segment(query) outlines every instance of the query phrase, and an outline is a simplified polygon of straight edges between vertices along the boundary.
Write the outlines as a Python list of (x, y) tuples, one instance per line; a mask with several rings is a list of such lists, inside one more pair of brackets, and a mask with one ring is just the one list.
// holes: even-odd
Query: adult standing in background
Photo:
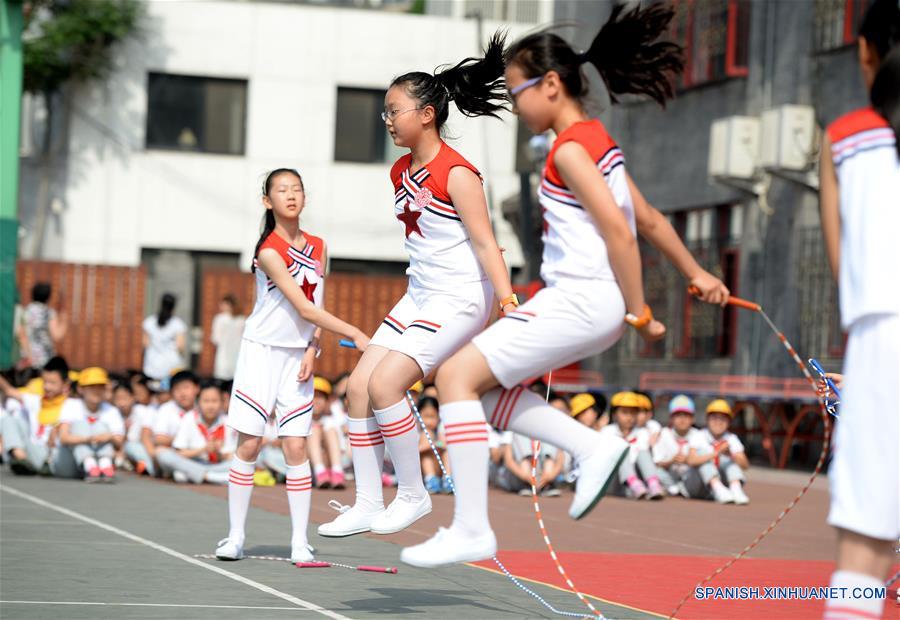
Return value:
[(32, 289), (32, 301), (25, 308), (18, 326), (18, 338), (22, 359), (25, 366), (41, 368), (56, 354), (56, 348), (66, 335), (68, 327), (67, 315), (63, 312), (58, 312), (48, 305), (52, 292), (52, 288), (49, 282), (37, 282)]
[(213, 374), (215, 379), (226, 381), (233, 379), (240, 345), (244, 328), (245, 318), (241, 313), (236, 299), (233, 294), (227, 294), (220, 300), (219, 311), (214, 317), (212, 321), (210, 340), (216, 348)]
[(145, 318), (142, 325), (144, 353), (143, 370), (144, 374), (153, 379), (160, 380), (169, 378), (173, 371), (182, 368), (184, 364), (183, 355), (185, 350), (187, 325), (181, 319), (173, 315), (176, 304), (176, 297), (170, 293), (166, 293), (162, 296), (158, 313)]

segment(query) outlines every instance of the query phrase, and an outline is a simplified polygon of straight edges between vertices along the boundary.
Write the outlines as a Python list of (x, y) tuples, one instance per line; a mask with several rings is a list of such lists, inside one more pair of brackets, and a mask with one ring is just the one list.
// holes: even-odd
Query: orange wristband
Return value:
[(636, 316), (633, 314), (629, 313), (625, 315), (625, 321), (630, 325), (636, 329), (641, 329), (650, 323), (653, 319), (653, 315), (649, 305), (645, 304), (640, 317)]
[(500, 301), (500, 310), (502, 311), (506, 304), (512, 304), (516, 307), (520, 306), (519, 305), (519, 301), (517, 295), (514, 293)]

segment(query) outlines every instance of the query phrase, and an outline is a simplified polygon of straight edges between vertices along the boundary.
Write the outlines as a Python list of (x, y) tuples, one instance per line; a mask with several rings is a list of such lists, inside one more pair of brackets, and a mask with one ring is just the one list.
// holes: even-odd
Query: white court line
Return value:
[(22, 498), (70, 517), (146, 546), (191, 564), (221, 575), (287, 601), (302, 608), (319, 613), (334, 620), (351, 620), (345, 616), (323, 608), (317, 605), (219, 567), (193, 558), (158, 543), (141, 537), (121, 529), (10, 487), (0, 484), (0, 489), (14, 496)]
[(107, 606), (140, 607), (183, 608), (226, 609), (259, 610), (287, 610), (295, 612), (299, 610), (295, 607), (261, 606), (240, 606), (218, 605), (182, 604), (137, 603), (82, 602), (74, 601), (31, 601), (9, 600), (0, 600), (0, 604), (37, 605), (58, 605), (81, 606)]

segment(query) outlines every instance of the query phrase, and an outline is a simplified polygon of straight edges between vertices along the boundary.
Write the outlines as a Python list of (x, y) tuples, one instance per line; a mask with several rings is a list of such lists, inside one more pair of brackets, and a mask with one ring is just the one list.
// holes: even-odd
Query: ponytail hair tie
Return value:
[(584, 64), (588, 62), (590, 62), (590, 60), (589, 56), (587, 52), (583, 52), (576, 55), (576, 61), (578, 65)]

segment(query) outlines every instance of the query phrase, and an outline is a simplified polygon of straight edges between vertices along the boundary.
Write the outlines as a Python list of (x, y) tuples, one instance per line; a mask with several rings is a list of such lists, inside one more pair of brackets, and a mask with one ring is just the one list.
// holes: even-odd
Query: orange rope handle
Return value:
[[(731, 305), (753, 311), (760, 311), (761, 307), (759, 304), (736, 297), (730, 296), (727, 301), (728, 305)], [(693, 285), (688, 288), (689, 293), (694, 296), (699, 298), (701, 294), (700, 289)]]

